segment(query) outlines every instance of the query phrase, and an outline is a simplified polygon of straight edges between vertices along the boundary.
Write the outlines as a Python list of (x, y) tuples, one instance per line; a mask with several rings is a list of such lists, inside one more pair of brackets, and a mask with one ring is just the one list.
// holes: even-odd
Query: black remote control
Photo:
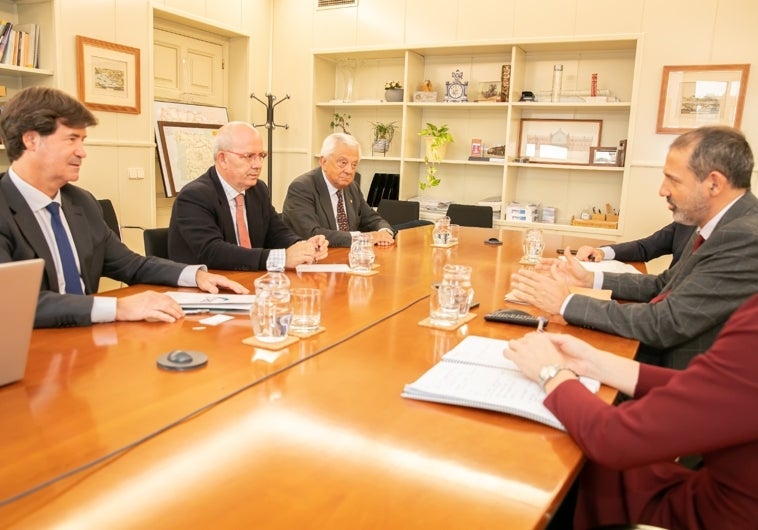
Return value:
[(542, 319), (542, 328), (547, 327), (547, 318), (536, 316), (524, 311), (515, 309), (500, 309), (484, 315), (484, 319), (490, 321), (528, 326), (539, 327), (540, 322)]

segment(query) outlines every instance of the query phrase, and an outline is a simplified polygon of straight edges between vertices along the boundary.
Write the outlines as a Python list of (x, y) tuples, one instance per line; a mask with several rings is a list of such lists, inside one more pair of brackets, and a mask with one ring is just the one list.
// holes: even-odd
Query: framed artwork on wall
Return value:
[(602, 120), (544, 119), (526, 119), (521, 119), (521, 124), (519, 140), (519, 157), (530, 162), (562, 164), (588, 165), (590, 158), (590, 147), (599, 147), (602, 130)]
[(76, 35), (77, 55), (77, 75), (78, 97), (89, 109), (136, 114), (140, 113), (140, 49)]
[(659, 103), (656, 132), (661, 133), (679, 134), (705, 125), (724, 125), (740, 127), (748, 76), (750, 68), (750, 64), (735, 64), (733, 65), (710, 65), (664, 66)]

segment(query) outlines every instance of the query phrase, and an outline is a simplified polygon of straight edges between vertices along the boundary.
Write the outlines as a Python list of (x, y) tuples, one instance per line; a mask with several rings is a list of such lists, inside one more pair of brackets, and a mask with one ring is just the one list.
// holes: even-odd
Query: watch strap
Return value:
[(562, 371), (569, 371), (578, 377), (578, 375), (571, 369), (565, 366), (561, 365), (547, 365), (540, 370), (538, 380), (538, 384), (543, 391), (545, 390), (545, 385)]

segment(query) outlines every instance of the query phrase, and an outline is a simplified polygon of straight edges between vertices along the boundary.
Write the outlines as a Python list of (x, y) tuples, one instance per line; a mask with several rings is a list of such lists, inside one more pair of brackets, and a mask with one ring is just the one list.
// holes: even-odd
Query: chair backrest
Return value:
[(451, 223), (465, 226), (493, 228), (493, 209), (489, 206), (467, 205), (451, 203), (448, 208), (447, 215), (451, 219)]
[(396, 225), (409, 222), (414, 221), (419, 219), (420, 203), (416, 201), (410, 201), (387, 199), (382, 199), (377, 208), (379, 215), (392, 225)]
[(111, 200), (107, 199), (99, 199), (98, 201), (100, 204), (103, 211), (103, 216), (106, 223), (117, 236), (120, 240), (121, 238), (120, 228), (115, 210)]
[(168, 259), (168, 228), (155, 228), (151, 229), (145, 229), (143, 233), (145, 252), (145, 256), (153, 256)]

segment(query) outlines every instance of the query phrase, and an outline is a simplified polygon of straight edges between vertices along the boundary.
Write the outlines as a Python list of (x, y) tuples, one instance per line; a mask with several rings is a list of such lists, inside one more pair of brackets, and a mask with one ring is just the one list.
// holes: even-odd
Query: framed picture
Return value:
[(708, 125), (726, 125), (739, 128), (742, 114), (750, 65), (746, 64), (728, 65), (676, 66), (664, 66), (657, 121), (656, 132), (679, 134), (698, 127)]
[[(164, 122), (181, 122), (186, 125), (199, 124), (210, 124), (216, 127), (220, 124), (226, 124), (229, 120), (226, 107), (180, 103), (164, 101), (153, 101), (155, 122), (154, 128), (161, 173), (163, 178), (164, 188), (167, 197), (173, 197), (176, 192), (172, 187), (173, 180), (169, 174), (168, 160), (165, 155), (166, 150), (163, 145), (159, 123)], [(202, 172), (194, 176), (196, 177), (203, 173), (213, 164), (212, 151), (211, 156)]]
[(216, 134), (222, 124), (213, 124), (158, 121), (159, 135), (159, 147), (166, 162), (168, 186), (167, 195), (173, 196), (180, 191), (183, 186), (206, 172), (213, 163), (213, 145)]
[(617, 147), (590, 147), (590, 151), (589, 164), (597, 166), (618, 166), (617, 151)]
[(564, 164), (587, 165), (590, 158), (590, 147), (599, 147), (602, 130), (602, 120), (543, 119), (525, 119), (521, 119), (521, 125), (519, 139), (519, 158), (528, 158), (529, 162)]
[(136, 114), (140, 113), (140, 49), (88, 38), (76, 35), (77, 55), (77, 78), (79, 98), (89, 109)]

